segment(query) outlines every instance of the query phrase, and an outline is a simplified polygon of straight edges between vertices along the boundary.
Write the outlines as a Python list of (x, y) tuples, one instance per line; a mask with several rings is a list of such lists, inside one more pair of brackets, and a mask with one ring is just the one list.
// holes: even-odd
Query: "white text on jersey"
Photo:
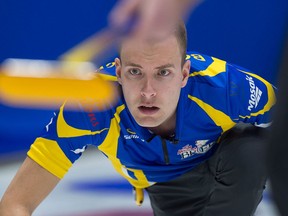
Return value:
[(250, 111), (253, 109), (251, 108), (255, 108), (257, 107), (261, 97), (262, 93), (262, 91), (256, 86), (252, 77), (247, 75), (246, 76), (246, 80), (248, 80), (249, 81), (250, 91), (251, 94), (250, 95), (249, 104), (247, 109)]

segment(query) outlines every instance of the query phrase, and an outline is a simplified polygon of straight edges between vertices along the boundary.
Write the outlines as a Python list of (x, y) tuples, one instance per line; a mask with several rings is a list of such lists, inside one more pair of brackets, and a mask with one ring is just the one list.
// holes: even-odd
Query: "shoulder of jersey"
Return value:
[(226, 61), (207, 55), (192, 51), (191, 52), (187, 52), (186, 56), (186, 60), (190, 60), (191, 62), (190, 76), (199, 76), (197, 75), (204, 76), (208, 76), (212, 77), (218, 74), (226, 71)]
[(106, 80), (113, 81), (117, 81), (116, 73), (115, 68), (116, 70), (115, 64), (116, 63), (112, 60), (102, 65), (97, 69), (97, 73), (103, 78)]

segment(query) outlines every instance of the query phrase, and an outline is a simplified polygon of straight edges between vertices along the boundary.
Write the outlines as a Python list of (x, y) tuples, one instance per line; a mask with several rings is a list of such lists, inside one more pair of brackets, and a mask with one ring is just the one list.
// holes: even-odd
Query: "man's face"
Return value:
[(171, 36), (160, 42), (147, 42), (134, 38), (123, 42), (121, 52), (121, 60), (117, 58), (115, 59), (116, 67), (116, 73), (120, 84), (122, 85), (123, 93), (125, 99), (129, 110), (136, 121), (140, 126), (151, 128), (171, 124), (172, 119), (174, 119), (181, 88), (186, 85), (189, 74), (190, 67), (190, 63), (188, 60), (182, 68), (181, 62), (182, 58), (179, 46), (175, 36)]

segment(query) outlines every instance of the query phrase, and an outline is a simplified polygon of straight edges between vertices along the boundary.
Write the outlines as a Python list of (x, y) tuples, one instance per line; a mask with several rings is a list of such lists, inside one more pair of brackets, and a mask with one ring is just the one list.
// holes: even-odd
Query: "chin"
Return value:
[(155, 120), (155, 119), (148, 118), (144, 118), (146, 119), (135, 119), (138, 124), (143, 127), (156, 127), (160, 125), (162, 123), (158, 123), (160, 122)]

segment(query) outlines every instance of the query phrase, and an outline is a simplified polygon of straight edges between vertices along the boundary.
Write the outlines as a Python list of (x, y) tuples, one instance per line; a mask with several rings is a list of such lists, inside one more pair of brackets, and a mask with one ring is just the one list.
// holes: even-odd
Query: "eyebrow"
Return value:
[[(175, 65), (170, 63), (167, 64), (165, 64), (157, 67), (154, 69), (158, 69), (158, 70), (166, 68), (171, 68), (169, 67), (175, 68)], [(144, 68), (140, 65), (135, 63), (129, 62), (128, 62), (124, 64), (126, 65), (124, 66), (131, 66), (140, 68)]]
[(138, 64), (130, 62), (124, 63), (125, 66), (130, 66), (135, 67), (142, 68), (142, 66)]
[(155, 68), (158, 69), (158, 70), (166, 68), (171, 68), (169, 67), (175, 68), (175, 65), (174, 64), (168, 63), (169, 64), (165, 64), (157, 67)]

